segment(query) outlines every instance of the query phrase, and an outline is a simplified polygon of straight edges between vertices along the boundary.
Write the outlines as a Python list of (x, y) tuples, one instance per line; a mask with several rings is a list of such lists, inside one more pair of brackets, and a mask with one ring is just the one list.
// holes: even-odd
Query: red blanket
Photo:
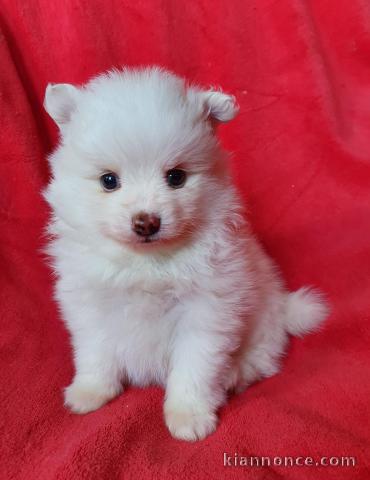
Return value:
[[(370, 267), (370, 6), (367, 0), (212, 0), (185, 1), (167, 0), (66, 0), (62, 2), (1, 0), (0, 13), (0, 287), (1, 328), (0, 479), (7, 479), (206, 479), (370, 479), (370, 365), (369, 337)], [(162, 420), (163, 391), (155, 387), (142, 390), (131, 388), (104, 408), (84, 416), (73, 415), (63, 407), (62, 390), (71, 380), (73, 370), (69, 340), (52, 297), (53, 278), (42, 257), (43, 227), (49, 214), (40, 193), (50, 175), (45, 156), (56, 143), (56, 129), (41, 107), (47, 82), (83, 82), (96, 73), (113, 66), (160, 64), (205, 85), (215, 84), (236, 95), (241, 108), (239, 117), (220, 131), (225, 146), (234, 152), (233, 171), (248, 208), (251, 221), (268, 252), (279, 262), (291, 289), (306, 284), (318, 286), (331, 300), (332, 313), (321, 333), (293, 340), (281, 374), (249, 388), (221, 410), (219, 430), (203, 441), (192, 444), (172, 439)], [(314, 466), (284, 466), (284, 457), (312, 457)], [(270, 457), (270, 466), (242, 466), (249, 457)], [(342, 466), (342, 457), (355, 457), (356, 466)], [(320, 462), (338, 464), (324, 467)]]

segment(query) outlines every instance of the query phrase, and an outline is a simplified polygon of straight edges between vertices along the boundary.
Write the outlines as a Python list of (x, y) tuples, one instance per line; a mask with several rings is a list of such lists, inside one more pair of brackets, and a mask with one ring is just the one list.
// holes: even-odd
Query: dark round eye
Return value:
[(100, 182), (103, 187), (105, 191), (113, 191), (119, 188), (120, 187), (119, 178), (115, 173), (111, 172), (108, 172), (100, 176)]
[(186, 180), (186, 173), (185, 171), (181, 169), (176, 168), (167, 171), (166, 176), (167, 182), (170, 187), (175, 188), (180, 188), (185, 184)]

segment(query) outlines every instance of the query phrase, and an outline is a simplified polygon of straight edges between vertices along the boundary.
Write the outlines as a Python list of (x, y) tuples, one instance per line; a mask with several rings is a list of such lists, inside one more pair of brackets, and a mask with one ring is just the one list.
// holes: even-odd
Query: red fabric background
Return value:
[[(198, 479), (370, 479), (369, 365), (370, 241), (370, 3), (366, 0), (212, 0), (186, 1), (166, 0), (66, 0), (62, 2), (0, 0), (0, 210), (1, 402), (0, 407), (1, 479)], [(236, 95), (242, 109), (238, 118), (220, 131), (226, 146), (234, 152), (233, 167), (255, 229), (266, 247), (280, 264), (291, 288), (313, 283), (327, 293), (334, 308), (323, 332), (293, 342), (282, 373), (247, 390), (221, 410), (219, 430), (201, 443), (189, 444), (172, 439), (162, 420), (163, 391), (155, 387), (143, 390), (129, 388), (123, 395), (98, 411), (85, 416), (72, 415), (63, 408), (61, 389), (71, 381), (73, 369), (68, 338), (52, 298), (52, 277), (39, 252), (43, 242), (42, 233), (48, 211), (39, 193), (49, 177), (45, 156), (56, 143), (56, 129), (41, 107), (46, 82), (83, 82), (96, 73), (115, 65), (161, 64), (203, 84), (218, 84)], [(246, 468), (223, 467), (223, 452), (267, 456), (356, 456), (357, 467)]]

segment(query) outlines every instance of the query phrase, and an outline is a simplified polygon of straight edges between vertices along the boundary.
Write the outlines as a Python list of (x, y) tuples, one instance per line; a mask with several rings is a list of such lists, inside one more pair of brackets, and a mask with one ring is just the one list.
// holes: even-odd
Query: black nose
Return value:
[(161, 222), (160, 217), (154, 214), (148, 214), (144, 212), (137, 213), (132, 219), (132, 228), (135, 233), (141, 236), (147, 237), (153, 235), (159, 231)]

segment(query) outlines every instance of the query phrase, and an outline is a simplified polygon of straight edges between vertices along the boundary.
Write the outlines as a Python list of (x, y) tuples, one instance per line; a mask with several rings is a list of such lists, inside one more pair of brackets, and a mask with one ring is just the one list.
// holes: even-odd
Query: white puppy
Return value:
[(220, 146), (215, 133), (216, 123), (230, 121), (238, 111), (234, 97), (215, 90), (205, 91), (159, 68), (109, 71), (80, 88), (67, 84), (48, 85), (44, 106), (61, 131), (61, 143), (50, 158), (52, 177), (44, 195), (54, 211), (49, 229), (52, 238), (49, 249), (57, 275), (56, 296), (72, 338), (76, 372), (72, 383), (65, 391), (65, 404), (75, 413), (84, 413), (97, 409), (120, 393), (125, 382), (141, 386), (156, 383), (166, 388), (164, 409), (165, 421), (173, 436), (187, 440), (201, 439), (216, 429), (216, 411), (224, 401), (228, 389), (242, 389), (258, 379), (272, 375), (279, 371), (281, 357), (287, 345), (288, 334), (300, 335), (315, 329), (326, 316), (326, 307), (315, 293), (304, 288), (294, 293), (287, 292), (273, 263), (255, 239), (242, 212), (242, 206), (228, 173), (227, 158)]

